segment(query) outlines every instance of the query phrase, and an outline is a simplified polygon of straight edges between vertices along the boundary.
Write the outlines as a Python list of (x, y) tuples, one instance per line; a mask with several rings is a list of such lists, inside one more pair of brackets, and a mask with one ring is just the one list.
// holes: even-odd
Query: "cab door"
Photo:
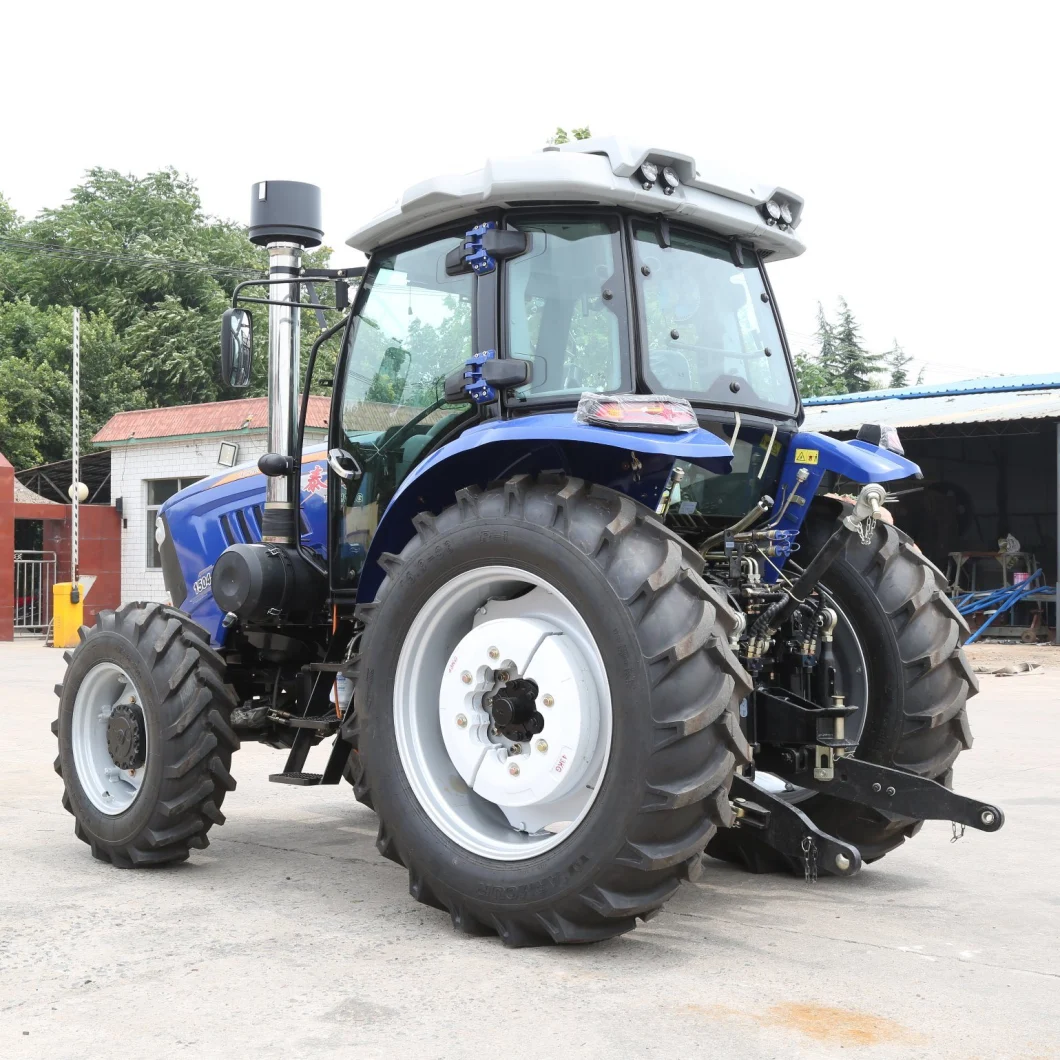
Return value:
[(331, 588), (338, 594), (354, 590), (381, 513), (398, 485), (423, 452), (467, 407), (448, 406), (443, 399), (445, 377), (473, 356), (473, 312), (477, 278), (470, 271), (449, 277), (445, 265), (446, 254), (463, 244), (463, 225), (458, 231), (402, 248), (374, 253), (359, 292), (356, 313), (337, 374), (340, 388), (333, 403), (330, 448), (342, 450), (353, 458), (346, 471), (361, 471), (344, 478), (333, 460), (328, 470)]

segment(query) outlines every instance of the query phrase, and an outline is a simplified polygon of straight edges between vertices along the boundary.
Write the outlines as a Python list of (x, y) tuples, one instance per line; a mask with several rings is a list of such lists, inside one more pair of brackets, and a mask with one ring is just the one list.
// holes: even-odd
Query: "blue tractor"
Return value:
[[(182, 861), (220, 824), (235, 751), (249, 739), (284, 750), (287, 764), (269, 779), (298, 786), (350, 782), (357, 798), (378, 814), (378, 851), (407, 868), (412, 897), (448, 912), (460, 932), (500, 935), (507, 945), (593, 941), (623, 933), (650, 916), (713, 855), (755, 870), (848, 876), (897, 847), (929, 818), (993, 832), (1004, 822), (1000, 809), (953, 793), (950, 770), (971, 741), (965, 706), (977, 683), (960, 647), (966, 626), (949, 601), (943, 577), (889, 518), (885, 485), (920, 474), (887, 425), (866, 425), (850, 443), (805, 432), (790, 353), (765, 266), (799, 254), (803, 200), (786, 189), (700, 171), (691, 156), (594, 138), (421, 183), (348, 241), (369, 257), (364, 269), (308, 269), (301, 254), (322, 241), (319, 189), (294, 182), (262, 182), (252, 189), (250, 239), (270, 252), (269, 277), (238, 287), (222, 325), (222, 374), (233, 388), (248, 385), (254, 348), (250, 305), (268, 306), (269, 453), (257, 462), (188, 487), (162, 506), (156, 532), (171, 605), (140, 602), (102, 613), (70, 658), (55, 725), (65, 804), (94, 855), (122, 868)], [(328, 446), (303, 450), (305, 411), (319, 349), (332, 337), (338, 345)], [(321, 334), (300, 371), (300, 314), (333, 285), (342, 320)], [(305, 772), (308, 751), (325, 740), (331, 748), (323, 774)]]

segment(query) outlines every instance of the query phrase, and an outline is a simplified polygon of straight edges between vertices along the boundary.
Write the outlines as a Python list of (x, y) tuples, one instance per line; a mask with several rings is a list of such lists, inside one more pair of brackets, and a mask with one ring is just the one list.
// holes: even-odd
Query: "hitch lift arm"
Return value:
[(988, 832), (994, 832), (1001, 828), (1006, 818), (999, 807), (958, 794), (933, 780), (893, 768), (862, 761), (849, 756), (835, 758), (833, 780), (817, 779), (810, 764), (795, 769), (779, 754), (776, 761), (759, 762), (759, 767), (768, 769), (796, 784), (879, 810), (915, 819), (944, 820)]

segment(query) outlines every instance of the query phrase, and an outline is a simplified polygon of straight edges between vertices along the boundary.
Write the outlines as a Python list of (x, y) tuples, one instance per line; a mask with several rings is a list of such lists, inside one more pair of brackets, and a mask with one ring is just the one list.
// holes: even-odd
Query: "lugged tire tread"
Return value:
[[(404, 850), (381, 818), (376, 845), (381, 855), (407, 868), (412, 896), (425, 904), (446, 907), (457, 931), (470, 935), (496, 933), (507, 946), (586, 942), (618, 935), (656, 913), (684, 879), (702, 872), (702, 852), (717, 828), (733, 821), (728, 795), (734, 764), (749, 761), (750, 750), (740, 731), (735, 708), (751, 683), (728, 645), (726, 636), (736, 623), (733, 611), (720, 592), (701, 579), (702, 561), (692, 548), (626, 495), (560, 475), (541, 475), (535, 480), (520, 474), (483, 492), (472, 487), (458, 491), (454, 505), (436, 516), (414, 520), (417, 532), (398, 559), (408, 563), (431, 538), (479, 518), (483, 511), (549, 528), (574, 540), (606, 576), (630, 534), (645, 542), (637, 556), (657, 555), (657, 561), (643, 570), (633, 590), (619, 594), (638, 628), (657, 619), (671, 595), (683, 605), (661, 613), (683, 616), (668, 645), (643, 658), (653, 689), (652, 779), (644, 781), (641, 809), (622, 849), (586, 888), (543, 912), (522, 912), (503, 915), (426, 877), (417, 852)], [(710, 687), (661, 702), (662, 691), (694, 659), (710, 668)], [(364, 644), (370, 644), (372, 624), (393, 583), (392, 564), (371, 608), (360, 608), (357, 615), (366, 624)], [(357, 799), (371, 806), (370, 765), (351, 766)], [(686, 762), (703, 745), (702, 767), (689, 774)], [(348, 734), (360, 726), (355, 720), (347, 725)]]
[[(225, 662), (210, 645), (208, 632), (183, 613), (164, 604), (131, 602), (116, 610), (101, 611), (96, 626), (81, 633), (81, 643), (67, 658), (68, 665), (100, 634), (123, 636), (129, 648), (139, 654), (150, 673), (156, 699), (160, 704), (160, 730), (166, 758), (159, 795), (147, 825), (128, 844), (112, 845), (92, 836), (75, 814), (75, 835), (90, 846), (93, 856), (121, 868), (154, 866), (187, 860), (190, 850), (208, 847), (207, 831), (226, 820), (220, 808), (226, 792), (236, 787), (230, 772), (231, 756), (240, 743), (229, 722), (230, 711), (238, 702), (233, 688), (225, 683)], [(64, 780), (63, 807), (74, 814), (74, 807)], [(56, 759), (56, 771), (63, 777), (62, 755)], [(52, 723), (52, 733), (59, 737), (60, 719)], [(62, 684), (55, 689), (62, 699)]]

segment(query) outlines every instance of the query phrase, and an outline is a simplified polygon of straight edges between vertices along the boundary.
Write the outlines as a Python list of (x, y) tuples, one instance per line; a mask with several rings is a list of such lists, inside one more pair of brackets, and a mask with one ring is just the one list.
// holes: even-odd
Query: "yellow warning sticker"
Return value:
[(794, 461), (797, 464), (805, 464), (816, 465), (818, 462), (819, 454), (819, 450), (797, 448), (795, 452)]
[(771, 457), (778, 457), (781, 452), (781, 446), (780, 442), (774, 441), (770, 448), (770, 434), (763, 434), (758, 446), (763, 449), (770, 449)]

